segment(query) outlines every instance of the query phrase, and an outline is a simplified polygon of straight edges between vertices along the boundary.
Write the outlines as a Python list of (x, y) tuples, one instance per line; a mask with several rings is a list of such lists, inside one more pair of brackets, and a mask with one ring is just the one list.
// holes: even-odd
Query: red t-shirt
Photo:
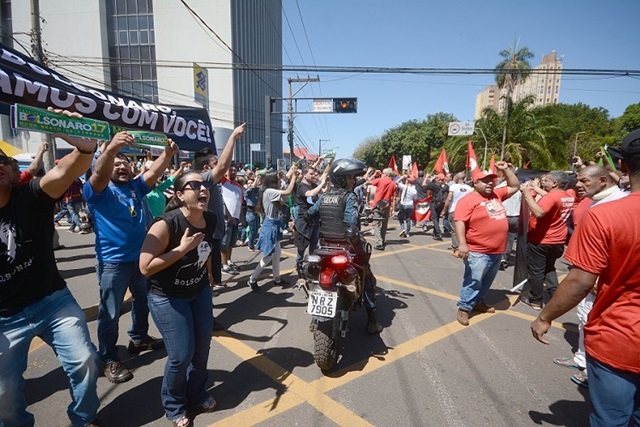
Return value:
[(576, 228), (582, 218), (584, 214), (589, 208), (592, 205), (593, 201), (590, 197), (584, 197), (573, 209), (572, 214), (572, 218), (574, 226), (574, 230)]
[(537, 219), (532, 214), (529, 222), (528, 241), (535, 244), (564, 244), (566, 240), (567, 230), (566, 223), (574, 203), (575, 199), (562, 190), (552, 190), (536, 202), (546, 213), (542, 218)]
[(615, 368), (640, 374), (640, 220), (640, 193), (631, 193), (628, 197), (593, 207), (584, 214), (570, 242), (565, 257), (571, 264), (590, 273), (599, 275), (596, 298), (585, 327), (585, 348), (590, 355), (599, 361)]
[(378, 201), (385, 200), (391, 205), (392, 201), (396, 194), (397, 188), (396, 184), (387, 176), (382, 176), (381, 178), (377, 178), (370, 181), (370, 185), (376, 186), (376, 190), (374, 198), (370, 205), (375, 207)]
[(461, 221), (465, 223), (467, 245), (470, 251), (487, 254), (497, 254), (504, 253), (506, 249), (508, 230), (508, 222), (506, 212), (501, 202), (508, 197), (508, 187), (496, 188), (489, 197), (484, 197), (475, 191), (460, 199), (457, 204), (454, 215), (454, 221)]
[(25, 170), (20, 173), (20, 179), (18, 183), (18, 185), (26, 184), (28, 182), (33, 179), (33, 176), (29, 171)]

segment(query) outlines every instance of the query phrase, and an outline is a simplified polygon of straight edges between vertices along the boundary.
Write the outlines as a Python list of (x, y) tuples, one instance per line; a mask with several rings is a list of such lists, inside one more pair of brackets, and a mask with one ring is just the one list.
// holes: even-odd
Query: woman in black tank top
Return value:
[(187, 173), (177, 178), (174, 185), (175, 193), (164, 213), (155, 220), (149, 230), (140, 254), (140, 270), (148, 279), (150, 312), (164, 340), (168, 357), (163, 378), (161, 397), (166, 416), (176, 426), (182, 427), (192, 425), (187, 410), (212, 411), (217, 403), (206, 391), (207, 377), (207, 365), (213, 321), (210, 287), (211, 263), (210, 257), (215, 229), (216, 216), (207, 211), (209, 199), (209, 181), (204, 181), (199, 173)]

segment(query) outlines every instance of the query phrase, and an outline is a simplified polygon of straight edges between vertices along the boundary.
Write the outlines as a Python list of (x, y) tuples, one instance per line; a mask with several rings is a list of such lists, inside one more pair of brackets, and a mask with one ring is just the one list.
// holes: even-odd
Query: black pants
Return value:
[(441, 236), (440, 221), (440, 217), (442, 213), (444, 207), (442, 204), (438, 204), (434, 202), (430, 203), (431, 216), (431, 220), (432, 218), (434, 228), (433, 233), (434, 236)]
[(212, 268), (212, 274), (214, 282), (213, 284), (218, 284), (222, 283), (222, 275), (221, 270), (222, 266), (221, 253), (220, 254), (221, 248), (221, 239), (213, 238), (213, 244), (211, 256)]
[(530, 287), (530, 301), (541, 302), (543, 295), (543, 286), (546, 281), (548, 290), (552, 295), (558, 286), (558, 279), (555, 267), (556, 260), (562, 256), (564, 251), (564, 244), (537, 244), (528, 242), (527, 247), (527, 258), (528, 280)]

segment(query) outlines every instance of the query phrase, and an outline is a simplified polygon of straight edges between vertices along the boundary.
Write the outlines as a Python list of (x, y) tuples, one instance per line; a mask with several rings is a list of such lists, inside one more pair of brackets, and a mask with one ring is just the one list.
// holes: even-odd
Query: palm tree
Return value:
[[(508, 104), (509, 111), (508, 116), (509, 142), (501, 149), (515, 166), (521, 167), (531, 160), (534, 167), (540, 169), (556, 169), (560, 168), (562, 161), (554, 157), (550, 149), (549, 140), (558, 135), (560, 129), (556, 126), (551, 124), (547, 116), (536, 113), (531, 107), (535, 100), (534, 96), (529, 96), (520, 101)], [(500, 138), (504, 125), (505, 117), (490, 108), (486, 108), (477, 123), (484, 131), (489, 142), (489, 148), (490, 154), (498, 151)]]
[(514, 45), (500, 51), (499, 56), (503, 58), (495, 67), (496, 79), (496, 83), (500, 89), (506, 89), (505, 98), (505, 117), (502, 140), (501, 153), (501, 160), (504, 156), (507, 134), (507, 129), (509, 109), (509, 105), (511, 102), (511, 98), (515, 85), (524, 81), (528, 77), (531, 67), (528, 60), (535, 56), (526, 46), (519, 48), (517, 42), (518, 41), (514, 41)]

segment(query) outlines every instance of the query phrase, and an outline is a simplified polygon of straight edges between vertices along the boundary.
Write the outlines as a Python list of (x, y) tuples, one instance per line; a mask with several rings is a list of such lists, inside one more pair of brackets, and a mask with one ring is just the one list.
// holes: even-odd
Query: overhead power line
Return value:
[[(213, 69), (227, 69), (255, 71), (334, 73), (388, 74), (446, 75), (492, 75), (503, 74), (508, 72), (491, 68), (459, 68), (437, 67), (387, 67), (365, 66), (327, 66), (258, 64), (240, 63), (200, 62), (201, 66)], [(565, 68), (550, 70), (539, 70), (533, 69), (529, 71), (529, 75), (572, 75), (595, 76), (619, 76), (640, 77), (640, 70), (622, 69), (608, 69)], [(133, 64), (137, 62), (124, 59), (112, 58), (82, 57), (85, 63), (93, 65), (105, 65), (117, 63), (122, 65)], [(193, 68), (192, 62), (157, 60), (155, 66), (170, 68)]]

